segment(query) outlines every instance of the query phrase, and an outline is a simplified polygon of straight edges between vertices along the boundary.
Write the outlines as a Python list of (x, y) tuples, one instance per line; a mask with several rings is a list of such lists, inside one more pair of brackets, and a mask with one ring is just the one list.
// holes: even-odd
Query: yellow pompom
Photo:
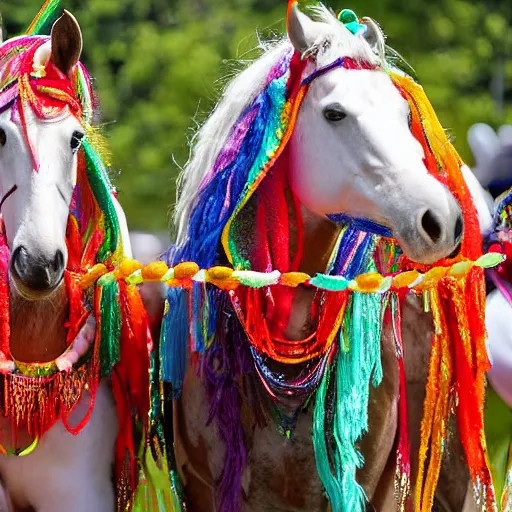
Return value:
[(393, 277), (393, 287), (398, 289), (410, 287), (408, 286), (412, 285), (416, 281), (417, 281), (420, 276), (419, 272), (415, 270), (411, 271), (403, 272)]
[(240, 285), (239, 281), (231, 277), (234, 271), (232, 268), (220, 266), (216, 266), (209, 269), (205, 272), (205, 280), (223, 290), (231, 290), (236, 289)]
[(107, 267), (103, 263), (99, 263), (90, 268), (87, 274), (82, 277), (80, 282), (80, 286), (82, 289), (86, 289), (93, 285), (101, 276), (105, 275), (108, 271)]
[(285, 273), (281, 275), (280, 280), (280, 284), (286, 286), (295, 288), (296, 287), (310, 279), (310, 277), (308, 274), (300, 272), (288, 272), (290, 273)]
[(215, 280), (222, 280), (230, 278), (234, 271), (232, 268), (220, 266), (216, 266), (211, 268), (206, 271), (206, 281)]
[(141, 263), (136, 260), (127, 258), (122, 261), (119, 266), (119, 271), (122, 276), (126, 277), (130, 275), (134, 272), (140, 269), (143, 267)]
[(422, 289), (434, 286), (438, 283), (438, 281), (445, 277), (449, 270), (449, 268), (443, 267), (436, 267), (426, 272), (424, 279), (421, 284), (420, 288)]
[(377, 273), (366, 273), (358, 276), (354, 279), (357, 285), (357, 290), (364, 292), (369, 293), (378, 291), (381, 285), (383, 279), (381, 275)]
[(145, 266), (142, 270), (142, 275), (145, 281), (157, 281), (161, 279), (167, 272), (168, 268), (165, 262), (161, 261), (153, 262)]
[(183, 280), (190, 279), (200, 271), (199, 266), (194, 262), (184, 262), (179, 264), (174, 267), (174, 279), (179, 280)]

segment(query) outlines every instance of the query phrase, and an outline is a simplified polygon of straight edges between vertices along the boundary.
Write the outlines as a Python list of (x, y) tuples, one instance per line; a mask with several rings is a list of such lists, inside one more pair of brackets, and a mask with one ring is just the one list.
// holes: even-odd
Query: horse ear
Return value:
[(289, 5), (290, 7), (288, 12), (287, 27), (288, 36), (295, 49), (302, 54), (308, 50), (318, 39), (322, 33), (322, 29), (321, 24), (312, 20), (305, 14), (300, 11), (297, 1)]
[(372, 19), (368, 17), (364, 17), (363, 21), (366, 27), (366, 31), (364, 31), (363, 36), (371, 48), (374, 53), (380, 58), (384, 61), (385, 55), (385, 38), (384, 34), (377, 23)]
[(51, 62), (61, 71), (67, 76), (69, 76), (74, 67), (78, 62), (80, 58), (82, 50), (82, 35), (79, 24), (73, 15), (65, 10), (63, 15), (54, 23), (51, 33)]

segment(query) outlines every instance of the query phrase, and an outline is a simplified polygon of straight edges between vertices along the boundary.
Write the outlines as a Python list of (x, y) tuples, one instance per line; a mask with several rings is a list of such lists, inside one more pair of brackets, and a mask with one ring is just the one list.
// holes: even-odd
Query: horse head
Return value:
[[(2, 65), (0, 76), (2, 99), (0, 103), (0, 185), (1, 207), (7, 244), (10, 250), (10, 269), (11, 281), (21, 294), (35, 298), (49, 294), (61, 284), (68, 259), (66, 232), (70, 206), (77, 177), (78, 154), (85, 131), (81, 108), (72, 91), (75, 68), (79, 60), (82, 49), (82, 37), (78, 23), (70, 13), (66, 12), (53, 26), (50, 38), (41, 36), (26, 37), (25, 51), (16, 59), (14, 49), (23, 38), (15, 38), (6, 42), (0, 50)], [(13, 74), (18, 75), (18, 80), (10, 82)]]
[[(410, 259), (422, 263), (432, 263), (457, 251), (463, 234), (463, 223), (460, 206), (450, 191), (426, 168), (424, 148), (411, 131), (411, 108), (385, 69), (384, 36), (376, 24), (367, 18), (361, 34), (353, 34), (329, 12), (319, 9), (319, 21), (313, 21), (294, 4), (289, 14), (288, 35), (295, 49), (308, 61), (307, 72), (314, 77), (302, 104), (290, 142), (291, 152), (290, 180), (294, 193), (308, 210), (320, 216), (342, 213), (351, 217), (362, 217), (387, 227)], [(345, 64), (332, 67), (341, 58), (345, 60)]]

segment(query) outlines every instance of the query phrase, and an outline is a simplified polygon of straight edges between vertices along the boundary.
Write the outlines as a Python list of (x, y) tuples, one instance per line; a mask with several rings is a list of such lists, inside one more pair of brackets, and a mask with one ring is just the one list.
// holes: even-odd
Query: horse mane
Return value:
[[(190, 218), (205, 187), (210, 181), (216, 171), (215, 164), (229, 137), (236, 129), (242, 115), (259, 95), (269, 86), (269, 75), (274, 67), (286, 56), (294, 52), (292, 44), (286, 36), (273, 41), (261, 42), (259, 48), (262, 53), (259, 58), (253, 61), (227, 85), (210, 116), (191, 140), (191, 155), (178, 180), (177, 200), (173, 216), (173, 221), (176, 231), (176, 247), (182, 247), (187, 243)], [(318, 40), (306, 51), (305, 55), (315, 54), (318, 66), (325, 65), (342, 56), (377, 64), (382, 64), (364, 39), (350, 33), (329, 8), (319, 4), (308, 9), (313, 19), (325, 25), (325, 37)]]

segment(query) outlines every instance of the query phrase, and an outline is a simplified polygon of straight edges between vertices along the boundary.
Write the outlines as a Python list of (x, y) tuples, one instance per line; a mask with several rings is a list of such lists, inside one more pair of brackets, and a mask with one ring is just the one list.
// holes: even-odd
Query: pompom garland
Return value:
[(346, 291), (365, 293), (384, 293), (388, 291), (412, 291), (422, 292), (436, 286), (439, 281), (445, 277), (464, 278), (474, 267), (486, 269), (494, 268), (505, 261), (505, 256), (496, 250), (480, 256), (476, 261), (465, 260), (448, 266), (435, 266), (423, 274), (415, 270), (383, 275), (377, 272), (362, 273), (351, 279), (339, 275), (319, 274), (312, 276), (306, 273), (298, 272), (281, 273), (277, 270), (266, 272), (236, 270), (230, 267), (219, 266), (201, 270), (195, 262), (184, 262), (171, 267), (161, 261), (150, 263), (145, 266), (133, 259), (123, 259), (116, 268), (111, 270), (104, 264), (96, 264), (81, 276), (79, 284), (82, 289), (87, 289), (104, 276), (106, 281), (121, 280), (131, 284), (139, 284), (151, 282), (161, 282), (172, 288), (186, 288), (194, 283), (207, 283), (226, 291), (235, 290), (240, 286), (257, 289), (273, 286), (281, 286), (295, 288), (302, 285), (314, 287), (326, 291)]

